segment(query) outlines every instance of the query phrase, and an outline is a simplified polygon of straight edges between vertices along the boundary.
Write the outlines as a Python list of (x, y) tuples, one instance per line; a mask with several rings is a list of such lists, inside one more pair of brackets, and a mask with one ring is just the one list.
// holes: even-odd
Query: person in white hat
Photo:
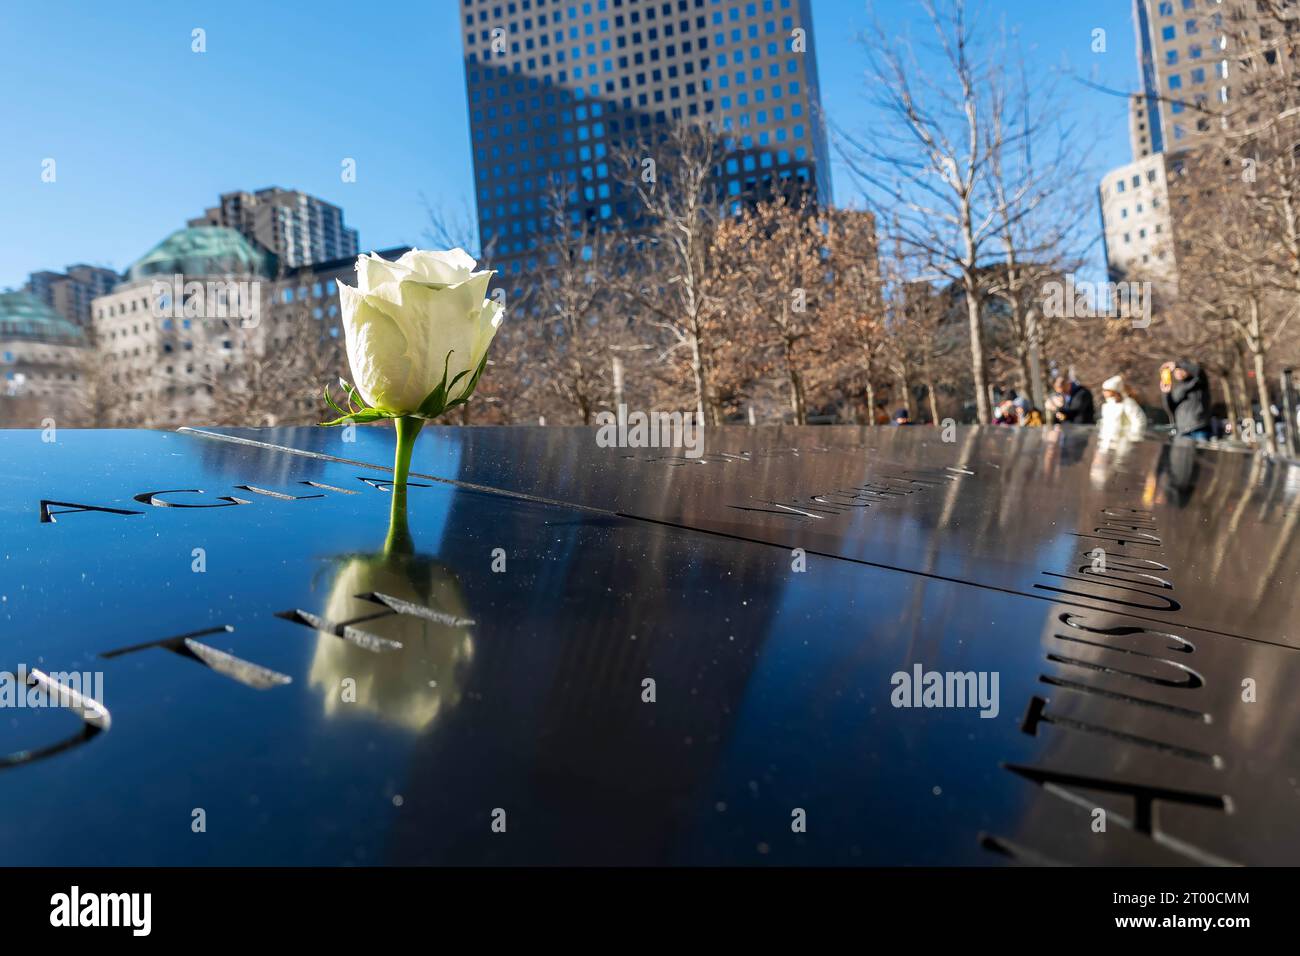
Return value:
[(1147, 419), (1139, 404), (1129, 393), (1121, 375), (1115, 375), (1105, 381), (1102, 386), (1104, 400), (1101, 408), (1099, 431), (1100, 438), (1105, 441), (1114, 441), (1120, 439), (1137, 440), (1144, 437), (1147, 425)]

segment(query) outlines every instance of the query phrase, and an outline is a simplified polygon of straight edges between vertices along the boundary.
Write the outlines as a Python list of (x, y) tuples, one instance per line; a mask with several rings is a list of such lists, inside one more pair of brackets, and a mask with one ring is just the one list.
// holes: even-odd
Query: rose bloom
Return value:
[(485, 297), (493, 271), (475, 271), (477, 262), (460, 248), (444, 252), (410, 250), (393, 263), (371, 253), (357, 259), (357, 288), (338, 283), (347, 354), (357, 390), (371, 406), (402, 415), (414, 414), (443, 380), (445, 372), (448, 385), (460, 372), (467, 372), (445, 397), (448, 403), (466, 394), (504, 315), (504, 306)]

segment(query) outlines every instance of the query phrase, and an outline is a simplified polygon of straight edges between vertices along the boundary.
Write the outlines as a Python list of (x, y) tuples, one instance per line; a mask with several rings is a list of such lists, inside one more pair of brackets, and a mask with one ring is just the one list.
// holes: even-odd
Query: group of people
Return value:
[[(1097, 425), (1102, 440), (1137, 439), (1144, 437), (1148, 426), (1148, 418), (1135, 392), (1120, 374), (1105, 379), (1101, 386), (1102, 400), (1099, 409), (1091, 389), (1070, 377), (1060, 375), (1055, 379), (1044, 410), (1037, 409), (1027, 397), (1007, 388), (1001, 390), (1002, 397), (994, 406), (992, 423), (1001, 425), (1038, 426), (1057, 423), (1064, 424)], [(1194, 361), (1183, 359), (1164, 363), (1160, 368), (1159, 386), (1164, 408), (1177, 436), (1195, 439), (1211, 438), (1211, 408), (1209, 382), (1205, 371)], [(900, 427), (913, 424), (908, 409), (900, 408), (887, 418), (878, 406), (876, 424), (891, 423)]]
[[(1065, 424), (1097, 425), (1102, 439), (1139, 439), (1145, 435), (1148, 419), (1135, 395), (1121, 375), (1114, 375), (1103, 382), (1101, 387), (1103, 400), (1099, 411), (1091, 390), (1071, 377), (1059, 376), (1053, 381), (1053, 394), (1047, 399), (1045, 412), (1041, 413), (1024, 397), (1012, 391), (996, 406), (993, 423), (1026, 426), (1042, 425), (1047, 421)], [(1165, 362), (1160, 369), (1160, 389), (1165, 409), (1177, 435), (1194, 439), (1208, 439), (1210, 435), (1210, 396), (1207, 376), (1195, 361), (1185, 360)]]

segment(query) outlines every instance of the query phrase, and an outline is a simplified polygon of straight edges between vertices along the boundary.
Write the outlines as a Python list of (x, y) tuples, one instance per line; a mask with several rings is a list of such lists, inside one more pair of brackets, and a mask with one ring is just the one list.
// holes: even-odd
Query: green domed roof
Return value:
[(201, 226), (181, 229), (171, 234), (130, 267), (127, 274), (127, 282), (134, 282), (153, 276), (172, 276), (176, 274), (191, 276), (258, 275), (272, 278), (275, 273), (275, 258), (273, 254), (253, 243), (236, 230), (217, 226)]
[(0, 338), (16, 337), (67, 344), (83, 344), (86, 337), (80, 328), (30, 293), (18, 291), (0, 293)]

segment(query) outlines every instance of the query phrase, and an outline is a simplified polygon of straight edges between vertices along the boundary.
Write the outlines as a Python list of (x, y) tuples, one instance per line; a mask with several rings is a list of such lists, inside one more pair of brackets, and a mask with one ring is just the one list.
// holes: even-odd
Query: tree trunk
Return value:
[[(969, 191), (961, 195), (961, 221), (964, 245), (964, 255), (962, 277), (967, 307), (970, 338), (971, 366), (978, 424), (988, 424), (992, 420), (986, 378), (978, 283), (978, 277), (975, 272), (978, 261), (978, 252), (974, 232), (974, 214)], [(974, 120), (967, 89), (967, 109), (968, 121), (971, 125), (971, 142), (976, 143)]]
[(1030, 398), (1032, 394), (1031, 388), (1032, 376), (1029, 359), (1030, 346), (1027, 337), (1018, 340), (1016, 344), (1017, 370), (1017, 392), (1020, 397)]
[(1026, 318), (1028, 337), (1028, 357), (1030, 372), (1031, 392), (1030, 397), (1035, 408), (1042, 412), (1046, 406), (1046, 392), (1041, 359), (1041, 328), (1036, 310), (1031, 308)]
[(796, 425), (807, 425), (805, 398), (802, 380), (792, 350), (792, 343), (787, 341), (784, 346), (784, 355), (790, 387), (791, 405)]
[[(1241, 400), (1242, 418), (1253, 420), (1253, 412), (1245, 375), (1245, 359), (1241, 352), (1240, 345), (1236, 343), (1234, 349), (1236, 360), (1234, 364), (1234, 386)], [(1254, 441), (1253, 428), (1252, 433), (1248, 441)], [(1241, 424), (1238, 420), (1239, 436)]]
[(869, 377), (866, 382), (867, 418), (869, 427), (876, 427), (875, 400), (875, 392), (872, 380)]
[(906, 364), (899, 366), (898, 373), (898, 385), (903, 396), (904, 406), (907, 409), (909, 420), (915, 420), (913, 415), (914, 407), (913, 397), (910, 383), (907, 376)]
[(1013, 242), (1007, 237), (1007, 267), (1008, 297), (1013, 318), (1013, 324), (1016, 335), (1015, 348), (1016, 358), (1017, 394), (1022, 397), (1029, 397), (1031, 377), (1029, 365), (1029, 353), (1032, 331), (1030, 310), (1025, 310), (1022, 305), (1020, 279)]
[(1018, 350), (1017, 363), (1017, 395), (1030, 400), (1033, 393), (1031, 385), (1032, 377), (1029, 366), (1028, 349)]
[(1232, 425), (1234, 437), (1239, 437), (1238, 431), (1241, 416), (1240, 416), (1234, 387), (1233, 389), (1231, 376), (1232, 368), (1224, 367), (1221, 371), (1224, 388), (1225, 401), (1228, 420)]
[(1267, 381), (1265, 377), (1265, 356), (1263, 350), (1252, 350), (1252, 354), (1259, 402), (1261, 407), (1261, 415), (1264, 431), (1264, 440), (1267, 451), (1272, 454), (1277, 454), (1276, 426), (1270, 403)]
[(1252, 356), (1258, 395), (1261, 408), (1261, 418), (1263, 422), (1265, 447), (1270, 454), (1277, 454), (1276, 427), (1271, 407), (1265, 370), (1265, 349), (1261, 334), (1260, 309), (1258, 298), (1253, 295), (1250, 300), (1250, 314), (1247, 343)]
[(923, 383), (926, 389), (931, 418), (931, 425), (939, 426), (939, 419), (933, 373), (931, 362), (931, 342), (926, 342), (924, 346), (922, 364)]
[(982, 337), (982, 327), (978, 291), (974, 286), (977, 278), (971, 274), (965, 277), (966, 288), (965, 293), (967, 306), (970, 337), (971, 366), (976, 403), (977, 419), (980, 424), (988, 424), (991, 420)]
[[(690, 339), (691, 349), (691, 367), (695, 394), (697, 421), (702, 425), (706, 422), (705, 413), (706, 400), (705, 389), (705, 380), (698, 335), (693, 332)], [(709, 424), (717, 424), (715, 421)]]

